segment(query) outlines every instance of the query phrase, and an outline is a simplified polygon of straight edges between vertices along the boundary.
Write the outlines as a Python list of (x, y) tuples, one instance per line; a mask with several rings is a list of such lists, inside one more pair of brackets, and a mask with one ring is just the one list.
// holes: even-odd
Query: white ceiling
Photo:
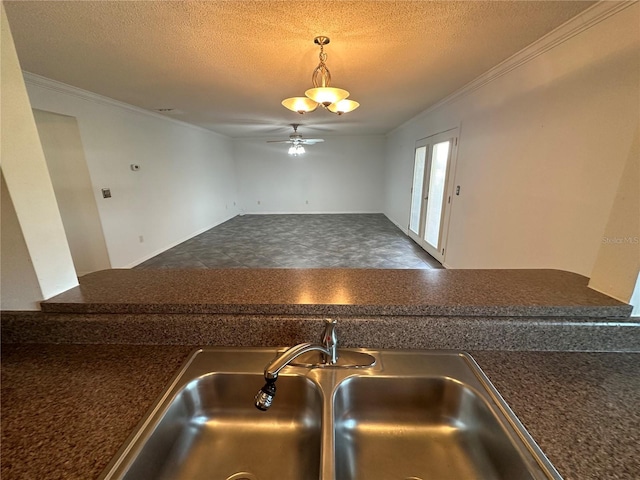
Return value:
[[(287, 1), (247, 1), (219, 0), (211, 1), (4, 1), (22, 69), (149, 110), (174, 107), (170, 116), (235, 138), (289, 133), (289, 123), (302, 123), (301, 133), (385, 134), (595, 3), (583, 1)], [(334, 86), (345, 88), (362, 106), (356, 111), (339, 117), (323, 110), (301, 116), (279, 105), (285, 97), (302, 95), (311, 85), (311, 74), (318, 62), (318, 47), (312, 43), (316, 35), (328, 35), (332, 40), (326, 49)]]

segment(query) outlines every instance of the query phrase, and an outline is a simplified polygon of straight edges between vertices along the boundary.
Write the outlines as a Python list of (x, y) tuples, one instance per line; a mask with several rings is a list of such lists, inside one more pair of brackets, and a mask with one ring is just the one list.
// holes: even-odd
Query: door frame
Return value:
[[(456, 127), (433, 134), (416, 141), (414, 149), (414, 176), (415, 174), (415, 152), (422, 147), (427, 147), (422, 183), (422, 198), (420, 204), (419, 233), (412, 231), (409, 224), (407, 231), (410, 238), (428, 253), (444, 265), (446, 256), (450, 219), (453, 202), (459, 135), (460, 128)], [(426, 213), (431, 165), (434, 145), (447, 141), (451, 141), (448, 157), (442, 215), (440, 221), (440, 230), (438, 246), (434, 248), (424, 239), (426, 223)], [(414, 178), (412, 177), (410, 201), (413, 199), (413, 184)], [(410, 205), (410, 216), (411, 214), (411, 203)]]

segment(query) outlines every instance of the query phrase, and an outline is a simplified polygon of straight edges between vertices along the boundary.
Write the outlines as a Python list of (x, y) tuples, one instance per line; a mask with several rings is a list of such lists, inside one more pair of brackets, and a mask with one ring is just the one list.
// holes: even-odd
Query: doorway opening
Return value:
[(55, 195), (77, 276), (79, 277), (92, 272), (111, 268), (110, 261), (95, 196), (95, 192), (86, 161), (78, 124), (75, 117), (54, 113), (33, 108), (33, 113)]

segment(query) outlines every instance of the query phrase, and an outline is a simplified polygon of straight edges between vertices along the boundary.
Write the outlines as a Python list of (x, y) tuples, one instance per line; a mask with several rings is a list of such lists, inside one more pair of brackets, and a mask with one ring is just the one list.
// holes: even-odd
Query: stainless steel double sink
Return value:
[(279, 352), (275, 349), (236, 349), (206, 348), (195, 351), (102, 475), (102, 479), (267, 480), (383, 480), (562, 479), (557, 472), (474, 361), (468, 354), (456, 352), (376, 350), (357, 350), (375, 356), (376, 364), (366, 369), (285, 367), (277, 381), (277, 393), (271, 408), (265, 412), (254, 408), (253, 397), (264, 382), (262, 370)]

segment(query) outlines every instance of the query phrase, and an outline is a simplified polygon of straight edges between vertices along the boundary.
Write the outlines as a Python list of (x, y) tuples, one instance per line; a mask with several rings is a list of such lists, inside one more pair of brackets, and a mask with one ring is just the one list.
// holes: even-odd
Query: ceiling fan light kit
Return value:
[(319, 36), (314, 39), (314, 43), (320, 46), (319, 63), (312, 75), (313, 88), (309, 89), (305, 92), (306, 97), (291, 97), (282, 101), (283, 106), (292, 111), (302, 114), (312, 112), (320, 105), (331, 112), (340, 115), (354, 110), (359, 107), (359, 103), (352, 100), (346, 100), (350, 93), (346, 90), (330, 86), (331, 80), (331, 75), (325, 63), (327, 56), (324, 52), (324, 46), (330, 42), (330, 38), (323, 36)]
[(289, 155), (296, 156), (301, 155), (305, 153), (305, 149), (302, 145), (298, 144), (299, 145), (293, 145), (289, 148), (288, 153)]
[(324, 142), (324, 139), (316, 138), (303, 138), (302, 135), (298, 134), (297, 131), (299, 124), (291, 124), (292, 128), (293, 126), (294, 133), (290, 135), (288, 140), (268, 140), (267, 143), (287, 143), (291, 144), (291, 145), (288, 151), (288, 155), (297, 156), (301, 155), (305, 153), (304, 145), (313, 145), (317, 143)]

